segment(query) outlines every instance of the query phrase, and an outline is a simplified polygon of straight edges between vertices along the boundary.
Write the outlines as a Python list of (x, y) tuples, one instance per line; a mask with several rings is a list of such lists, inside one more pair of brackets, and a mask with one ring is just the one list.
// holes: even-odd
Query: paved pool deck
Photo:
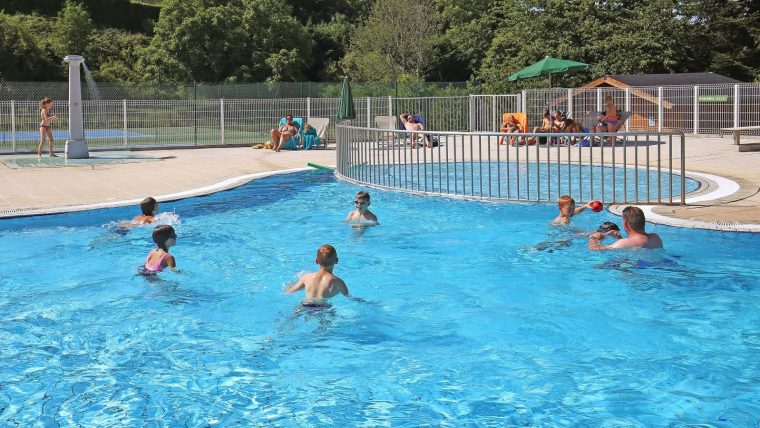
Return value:
[[(270, 150), (256, 150), (249, 147), (226, 147), (220, 148), (157, 150), (130, 152), (138, 156), (154, 158), (153, 161), (127, 163), (108, 163), (79, 166), (11, 168), (0, 162), (0, 217), (80, 209), (89, 205), (106, 207), (132, 203), (149, 195), (167, 198), (176, 198), (208, 193), (213, 189), (233, 187), (263, 173), (304, 168), (308, 162), (324, 165), (335, 165), (335, 150), (292, 151), (274, 152)], [(666, 206), (652, 207), (650, 211), (666, 219), (675, 219), (671, 224), (733, 230), (760, 230), (760, 152), (739, 152), (729, 136), (687, 136), (686, 165), (688, 171), (712, 174), (731, 179), (740, 186), (736, 192), (717, 199), (690, 203), (686, 206)], [(760, 142), (760, 137), (743, 137), (743, 142)], [(19, 159), (30, 155), (16, 155)], [(105, 155), (110, 152), (96, 152)]]

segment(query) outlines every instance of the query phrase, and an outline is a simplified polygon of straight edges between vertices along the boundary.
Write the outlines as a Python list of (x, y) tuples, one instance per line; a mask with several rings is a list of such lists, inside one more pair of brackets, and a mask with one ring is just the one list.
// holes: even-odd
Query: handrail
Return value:
[[(597, 199), (605, 203), (622, 203), (684, 205), (686, 192), (685, 137), (682, 132), (558, 133), (528, 133), (407, 131), (336, 124), (337, 160), (336, 174), (340, 179), (367, 186), (419, 194), (500, 201), (551, 202), (563, 194), (570, 194), (579, 202)], [(544, 144), (510, 146), (498, 144), (502, 137), (505, 142), (519, 143), (531, 138)], [(441, 143), (428, 149), (424, 143), (428, 140)], [(616, 144), (604, 148), (613, 138)]]

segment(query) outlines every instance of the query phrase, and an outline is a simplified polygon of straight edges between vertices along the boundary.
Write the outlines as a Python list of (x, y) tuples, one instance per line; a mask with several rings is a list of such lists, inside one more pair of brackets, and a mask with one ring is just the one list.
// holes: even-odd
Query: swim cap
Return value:
[(599, 232), (606, 233), (612, 231), (618, 231), (620, 230), (618, 226), (613, 222), (608, 222), (605, 222), (600, 225), (597, 231)]

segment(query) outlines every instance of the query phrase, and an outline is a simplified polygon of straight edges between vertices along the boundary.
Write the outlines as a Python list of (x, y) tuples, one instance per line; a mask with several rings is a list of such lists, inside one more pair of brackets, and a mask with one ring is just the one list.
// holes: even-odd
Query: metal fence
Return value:
[[(291, 98), (330, 98), (339, 97), (343, 82), (261, 82), (239, 83), (232, 82), (146, 83), (116, 83), (102, 82), (95, 86), (88, 84), (82, 84), (82, 99), (87, 100), (184, 100), (207, 99), (268, 99)], [(351, 82), (353, 96), (366, 97), (392, 96), (397, 97), (446, 96), (480, 94), (480, 84), (476, 82)], [(68, 82), (9, 82), (0, 80), (0, 100), (11, 100), (38, 101), (45, 97), (61, 100), (68, 99)]]
[[(604, 100), (606, 96), (612, 96), (619, 111), (630, 112), (630, 117), (622, 128), (629, 131), (674, 131), (697, 134), (722, 134), (721, 128), (755, 126), (760, 126), (760, 84), (738, 84), (698, 85), (618, 88), (613, 87), (564, 89), (559, 88), (526, 90), (521, 93), (524, 103), (520, 111), (527, 112), (531, 127), (540, 125), (544, 109), (566, 111), (573, 119), (580, 119), (590, 112), (604, 111)], [(760, 134), (760, 131), (751, 131), (747, 133)]]
[[(685, 176), (685, 139), (682, 133), (643, 132), (608, 134), (519, 134), (444, 132), (410, 132), (338, 124), (337, 129), (337, 174), (341, 178), (361, 185), (421, 194), (492, 200), (545, 202), (556, 201), (560, 195), (569, 194), (579, 201), (600, 200), (605, 203), (684, 204), (687, 191), (697, 190), (699, 184)], [(516, 143), (536, 137), (539, 144), (512, 147), (509, 142)], [(609, 147), (601, 146), (617, 136), (618, 141)], [(428, 137), (433, 147), (424, 147)]]

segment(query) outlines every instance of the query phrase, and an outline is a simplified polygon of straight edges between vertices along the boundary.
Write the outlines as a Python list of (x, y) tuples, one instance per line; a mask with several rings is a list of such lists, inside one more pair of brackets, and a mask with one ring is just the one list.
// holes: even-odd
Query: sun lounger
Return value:
[(325, 137), (327, 128), (329, 124), (329, 118), (323, 118), (311, 117), (308, 122), (314, 129), (314, 134), (304, 134), (302, 148), (307, 149), (320, 148), (324, 149), (327, 145)]

